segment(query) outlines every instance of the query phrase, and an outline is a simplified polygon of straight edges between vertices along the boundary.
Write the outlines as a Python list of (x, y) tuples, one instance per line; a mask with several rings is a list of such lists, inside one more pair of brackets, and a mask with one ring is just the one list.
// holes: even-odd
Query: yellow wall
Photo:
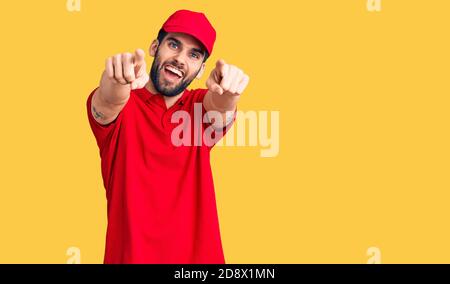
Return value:
[(116, 53), (148, 47), (163, 22), (173, 11), (183, 8), (204, 11), (218, 30), (218, 39), (204, 78), (191, 87), (202, 87), (216, 59), (221, 58), (244, 69), (251, 77), (251, 81), (238, 107), (244, 111), (279, 111), (280, 151), (277, 157), (265, 158), (260, 156), (261, 145), (254, 147), (215, 147), (212, 159), (224, 252), (228, 263), (367, 263), (371, 258), (366, 251), (374, 246), (383, 263), (450, 263), (450, 231), (447, 220), (450, 215), (449, 88), (450, 47), (448, 37), (450, 0), (419, 1), (383, 0), (381, 12), (368, 12), (365, 0), (217, 1), (81, 0), (81, 12), (68, 12), (65, 0), (28, 1), (2, 1), (0, 9), (1, 37), (0, 242), (0, 263), (65, 263), (70, 259), (66, 252), (71, 247), (79, 248), (82, 263), (102, 263), (106, 222), (106, 202), (101, 177), (98, 150), (87, 121), (85, 106), (87, 96), (98, 83), (105, 58)]

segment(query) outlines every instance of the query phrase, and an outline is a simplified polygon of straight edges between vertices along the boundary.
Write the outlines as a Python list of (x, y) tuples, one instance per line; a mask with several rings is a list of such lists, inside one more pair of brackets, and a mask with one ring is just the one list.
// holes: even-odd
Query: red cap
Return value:
[(194, 37), (202, 43), (210, 55), (212, 52), (213, 48), (216, 37), (216, 31), (203, 13), (186, 10), (178, 10), (169, 17), (161, 28), (167, 32), (180, 33), (184, 33), (190, 35)]

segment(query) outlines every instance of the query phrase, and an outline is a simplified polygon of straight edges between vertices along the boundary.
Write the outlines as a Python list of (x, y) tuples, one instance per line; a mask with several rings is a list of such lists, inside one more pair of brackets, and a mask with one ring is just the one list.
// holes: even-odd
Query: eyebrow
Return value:
[[(203, 55), (204, 57), (205, 55), (205, 51), (203, 49), (195, 48), (190, 49), (195, 52), (197, 52)], [(167, 40), (169, 41), (173, 41), (179, 45), (182, 45), (181, 41), (180, 41), (177, 39), (172, 37), (168, 37)]]
[(181, 41), (179, 41), (179, 40), (172, 37), (170, 37), (166, 40), (170, 41), (169, 40), (176, 42), (178, 45), (182, 45)]
[(200, 54), (204, 55), (204, 50), (196, 48), (192, 48), (193, 51), (196, 52), (200, 53)]

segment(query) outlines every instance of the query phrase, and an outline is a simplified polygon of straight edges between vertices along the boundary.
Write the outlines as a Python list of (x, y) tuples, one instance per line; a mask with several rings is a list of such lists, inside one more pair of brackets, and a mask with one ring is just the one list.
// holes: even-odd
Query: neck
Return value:
[(177, 95), (172, 97), (168, 97), (161, 94), (157, 91), (151, 79), (149, 79), (149, 80), (145, 86), (146, 89), (153, 94), (161, 95), (164, 99), (166, 104), (166, 107), (169, 108), (180, 98), (183, 93), (183, 92)]
[(154, 85), (151, 79), (150, 78), (145, 86), (146, 89), (153, 94), (159, 94), (159, 93), (154, 86)]

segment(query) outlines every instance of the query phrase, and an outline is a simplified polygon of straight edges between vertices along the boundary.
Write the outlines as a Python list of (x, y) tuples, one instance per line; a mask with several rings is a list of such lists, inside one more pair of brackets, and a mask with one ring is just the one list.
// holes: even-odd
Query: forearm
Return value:
[(239, 100), (240, 96), (232, 96), (223, 94), (221, 95), (208, 91), (210, 93), (205, 96), (209, 98), (210, 108), (211, 109), (224, 113), (231, 111), (235, 111)]
[(213, 123), (213, 127), (219, 129), (224, 127), (230, 124), (233, 120), (239, 98), (239, 96), (220, 95), (216, 93), (210, 92), (205, 96), (204, 105), (207, 112), (214, 111), (213, 113), (208, 113), (208, 119)]
[(113, 81), (106, 77), (105, 73), (103, 73), (99, 88), (95, 92), (93, 95), (91, 105), (91, 111), (93, 116), (97, 122), (104, 125), (108, 124), (116, 119), (116, 118), (127, 102), (129, 98), (130, 92), (130, 87), (128, 86), (119, 84)]

